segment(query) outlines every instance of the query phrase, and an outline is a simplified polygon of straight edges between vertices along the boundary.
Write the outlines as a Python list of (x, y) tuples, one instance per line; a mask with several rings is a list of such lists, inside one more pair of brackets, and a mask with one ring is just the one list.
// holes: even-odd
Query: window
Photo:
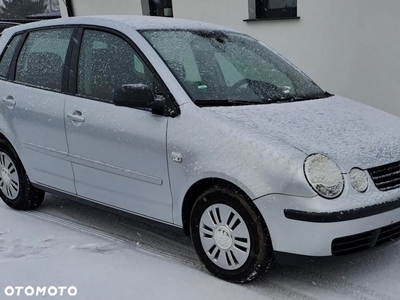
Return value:
[(73, 30), (72, 28), (66, 28), (64, 29), (53, 29), (37, 31), (30, 33), (22, 49), (17, 62), (16, 76), (15, 80), (18, 82), (55, 91), (61, 91), (63, 70), (68, 49)]
[(237, 82), (244, 79), (244, 78), (236, 68), (229, 60), (229, 59), (220, 53), (215, 53), (215, 57), (217, 60), (222, 73), (223, 74), (226, 85), (231, 87), (232, 86)]
[(145, 30), (139, 31), (159, 54), (194, 102), (213, 106), (213, 102), (224, 101), (232, 103), (236, 101), (247, 104), (258, 104), (278, 102), (288, 99), (314, 99), (326, 97), (326, 94), (307, 77), (284, 59), (256, 40), (246, 35), (222, 31), (184, 30), (159, 30)]
[(297, 18), (297, 0), (251, 0), (249, 8), (249, 19), (271, 19), (292, 18)]
[(85, 96), (107, 102), (112, 102), (115, 90), (126, 84), (144, 84), (153, 89), (153, 75), (133, 49), (128, 43), (116, 35), (104, 32), (92, 30), (85, 30), (81, 48), (78, 67), (77, 90), (78, 95)]
[[(169, 17), (173, 17), (172, 2), (172, 0), (144, 0), (148, 2), (147, 3), (143, 3), (143, 13), (146, 15), (154, 16)], [(147, 7), (148, 4), (148, 9)]]
[(0, 78), (7, 78), (8, 76), (11, 63), (14, 53), (19, 42), (21, 38), (21, 35), (17, 35), (19, 36), (15, 36), (6, 48), (3, 56), (0, 62)]

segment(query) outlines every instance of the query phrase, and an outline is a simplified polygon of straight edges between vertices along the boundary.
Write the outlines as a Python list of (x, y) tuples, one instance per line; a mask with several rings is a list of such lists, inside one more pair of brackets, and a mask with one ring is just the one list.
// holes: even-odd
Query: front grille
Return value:
[(332, 254), (335, 256), (340, 256), (352, 254), (364, 251), (375, 247), (380, 246), (386, 243), (395, 241), (400, 239), (400, 222), (398, 222), (387, 226), (370, 231), (350, 236), (343, 237), (339, 238), (333, 240), (332, 245)]
[(376, 187), (381, 191), (386, 191), (398, 188), (400, 187), (400, 162), (393, 163), (369, 169), (368, 171)]

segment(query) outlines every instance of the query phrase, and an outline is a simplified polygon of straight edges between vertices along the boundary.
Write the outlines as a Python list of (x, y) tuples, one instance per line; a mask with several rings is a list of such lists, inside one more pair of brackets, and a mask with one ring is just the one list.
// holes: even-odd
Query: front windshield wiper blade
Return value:
[(194, 100), (193, 102), (198, 105), (201, 106), (231, 106), (250, 105), (265, 104), (265, 102), (261, 101), (249, 101), (241, 100), (225, 99), (221, 99), (219, 100)]
[(327, 92), (325, 92), (323, 96), (319, 96), (303, 97), (297, 97), (293, 96), (289, 97), (284, 97), (272, 99), (270, 98), (264, 99), (265, 103), (286, 103), (293, 102), (310, 100), (314, 100), (326, 98), (334, 96), (334, 95)]
[(280, 98), (275, 98), (273, 99), (269, 98), (265, 99), (265, 103), (269, 103), (267, 104), (274, 103), (287, 103), (291, 102), (302, 101), (315, 99), (317, 98), (296, 97), (282, 97)]

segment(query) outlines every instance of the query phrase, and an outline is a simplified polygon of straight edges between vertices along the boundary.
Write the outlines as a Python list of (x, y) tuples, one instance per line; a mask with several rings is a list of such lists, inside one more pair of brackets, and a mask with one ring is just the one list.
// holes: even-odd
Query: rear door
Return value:
[(107, 205), (168, 222), (172, 222), (172, 199), (169, 185), (166, 146), (166, 138), (168, 118), (164, 116), (153, 115), (149, 109), (139, 109), (117, 106), (112, 103), (114, 91), (124, 84), (146, 84), (156, 90), (158, 85), (154, 79), (154, 75), (146, 65), (127, 39), (112, 32), (85, 28), (76, 64), (77, 74), (75, 95), (67, 96), (65, 115), (67, 136), (78, 195)]
[(27, 34), (20, 52), (8, 76), (8, 81), (4, 80), (1, 85), (0, 96), (2, 113), (23, 153), (25, 166), (34, 182), (68, 192), (75, 193), (74, 180), (71, 164), (68, 160), (68, 148), (65, 131), (64, 114), (65, 96), (62, 92), (63, 84), (68, 75), (65, 66), (74, 28), (38, 29)]

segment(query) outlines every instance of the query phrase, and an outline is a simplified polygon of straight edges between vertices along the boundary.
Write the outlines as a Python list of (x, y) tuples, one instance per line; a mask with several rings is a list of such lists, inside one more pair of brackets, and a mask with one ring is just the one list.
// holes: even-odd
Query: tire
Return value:
[(11, 145), (6, 140), (0, 140), (0, 196), (5, 203), (10, 207), (17, 210), (30, 210), (39, 207), (44, 198), (44, 192), (34, 188), (31, 184), (24, 168), (17, 154)]
[(266, 224), (250, 200), (242, 192), (228, 186), (217, 186), (200, 195), (195, 202), (191, 213), (190, 226), (192, 241), (200, 259), (211, 273), (224, 280), (235, 283), (247, 283), (258, 279), (273, 266), (274, 259), (270, 237)]

